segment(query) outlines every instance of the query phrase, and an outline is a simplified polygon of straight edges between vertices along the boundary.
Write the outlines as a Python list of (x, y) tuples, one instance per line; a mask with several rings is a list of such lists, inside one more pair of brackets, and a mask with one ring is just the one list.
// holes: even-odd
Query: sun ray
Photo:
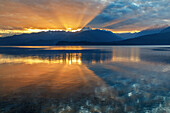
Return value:
[[(4, 32), (8, 32), (27, 33), (33, 31), (33, 32), (51, 30), (62, 30), (74, 32), (79, 31), (84, 27), (91, 21), (107, 6), (108, 2), (107, 1), (109, 0), (102, 1), (104, 0), (83, 0), (85, 1), (77, 0), (71, 0), (73, 1), (67, 0), (48, 0), (50, 1), (44, 0), (45, 2), (41, 1), (40, 3), (36, 1), (32, 3), (28, 1), (24, 1), (18, 0), (16, 1), (8, 0), (8, 2), (4, 1), (0, 2), (4, 5), (2, 6), (7, 6), (7, 5), (12, 8), (11, 9), (7, 9), (2, 12), (1, 10), (0, 12), (6, 16), (9, 16), (7, 21), (6, 17), (1, 17), (0, 20), (3, 24), (3, 26), (8, 26), (14, 28), (14, 29), (8, 29)], [(19, 29), (15, 29), (15, 26), (16, 27), (21, 28)]]

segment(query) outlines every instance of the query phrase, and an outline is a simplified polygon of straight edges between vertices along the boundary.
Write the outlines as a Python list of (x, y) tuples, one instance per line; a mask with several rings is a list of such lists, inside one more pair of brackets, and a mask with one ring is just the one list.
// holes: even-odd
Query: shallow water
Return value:
[(54, 46), (50, 47), (46, 46), (15, 46), (11, 47), (0, 47), (0, 113), (78, 113), (122, 113), (126, 112), (133, 113), (170, 113), (170, 46), (165, 46), (161, 47), (157, 46), (139, 46), (129, 47), (95, 46)]

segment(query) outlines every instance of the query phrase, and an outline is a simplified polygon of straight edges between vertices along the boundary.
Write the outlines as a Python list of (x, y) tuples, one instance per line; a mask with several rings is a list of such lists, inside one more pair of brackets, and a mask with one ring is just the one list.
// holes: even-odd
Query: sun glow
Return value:
[(93, 30), (100, 29), (98, 30), (103, 30), (110, 31), (114, 33), (137, 33), (141, 31), (142, 30), (119, 30), (121, 31), (117, 30), (108, 29), (98, 28), (92, 28)]
[(18, 30), (0, 30), (0, 37), (4, 37), (13, 35), (17, 35), (25, 33), (29, 34), (30, 33), (46, 32), (51, 31), (58, 31), (73, 32), (80, 32), (82, 29), (81, 28), (73, 30), (72, 28), (64, 29), (34, 29), (28, 28), (30, 29)]
[(81, 28), (74, 30), (71, 29), (73, 28), (66, 28), (68, 29), (64, 31), (69, 32), (78, 32), (82, 30)]
[[(11, 15), (8, 19), (4, 18), (0, 18), (0, 20), (6, 28), (2, 31), (0, 31), (1, 35), (4, 34), (13, 34), (28, 33), (46, 31), (52, 30), (57, 31), (61, 31), (59, 30), (70, 32), (75, 32), (79, 31), (83, 28), (97, 16), (107, 5), (109, 0), (104, 0), (106, 1), (100, 0), (70, 0), (44, 0), (44, 3), (43, 1), (39, 3), (36, 2), (32, 3), (24, 1), (14, 2), (16, 1), (1, 1), (1, 4), (4, 6), (8, 6), (8, 9), (5, 9), (7, 7), (4, 7), (4, 11), (3, 9), (2, 15), (9, 16), (11, 13)], [(15, 6), (15, 9), (10, 10), (9, 7), (12, 7)], [(5, 13), (9, 13), (8, 15)]]
[(128, 30), (130, 31), (125, 30), (121, 31), (117, 31), (111, 30), (111, 32), (116, 33), (137, 33), (141, 31), (139, 30)]

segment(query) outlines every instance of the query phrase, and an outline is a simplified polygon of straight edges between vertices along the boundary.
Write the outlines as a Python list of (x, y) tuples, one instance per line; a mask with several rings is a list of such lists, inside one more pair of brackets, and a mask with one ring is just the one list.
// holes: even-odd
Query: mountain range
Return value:
[(112, 44), (119, 45), (170, 45), (170, 32), (163, 32), (159, 33), (153, 34), (141, 36), (136, 38), (129, 39), (114, 43)]
[[(162, 27), (160, 28), (155, 28), (142, 31), (138, 37), (127, 39), (123, 37), (120, 37), (120, 35), (117, 35), (109, 31), (101, 30), (89, 30), (77, 32), (54, 31), (43, 32), (37, 33), (26, 34), (10, 36), (11, 37), (0, 38), (0, 45), (9, 45), (7, 46), (14, 45), (21, 45), (30, 46), (28, 45), (37, 46), (44, 45), (48, 46), (61, 45), (170, 45), (170, 27)], [(143, 32), (143, 36), (142, 34)]]
[(52, 31), (36, 33), (28, 34), (17, 35), (4, 38), (1, 38), (0, 41), (0, 45), (55, 45), (60, 41), (77, 42), (81, 41), (96, 42), (104, 42), (102, 43), (117, 41), (123, 40), (122, 38), (109, 31), (99, 30), (86, 30), (88, 31), (74, 32), (56, 31)]
[(136, 33), (119, 33), (115, 34), (117, 35), (123, 38), (123, 39), (127, 39), (139, 37), (141, 36), (154, 34), (162, 32), (162, 30), (163, 30), (169, 27), (168, 25), (158, 26), (160, 25), (156, 25), (152, 27), (151, 27)]

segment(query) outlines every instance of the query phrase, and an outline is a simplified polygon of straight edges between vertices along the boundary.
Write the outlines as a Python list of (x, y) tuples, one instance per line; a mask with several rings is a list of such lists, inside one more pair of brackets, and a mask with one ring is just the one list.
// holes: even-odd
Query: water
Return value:
[(60, 46), (56, 47), (40, 46), (15, 46), (11, 47), (0, 47), (0, 113), (128, 113), (170, 113), (170, 47), (166, 46), (159, 47), (159, 46), (128, 47), (96, 46)]

